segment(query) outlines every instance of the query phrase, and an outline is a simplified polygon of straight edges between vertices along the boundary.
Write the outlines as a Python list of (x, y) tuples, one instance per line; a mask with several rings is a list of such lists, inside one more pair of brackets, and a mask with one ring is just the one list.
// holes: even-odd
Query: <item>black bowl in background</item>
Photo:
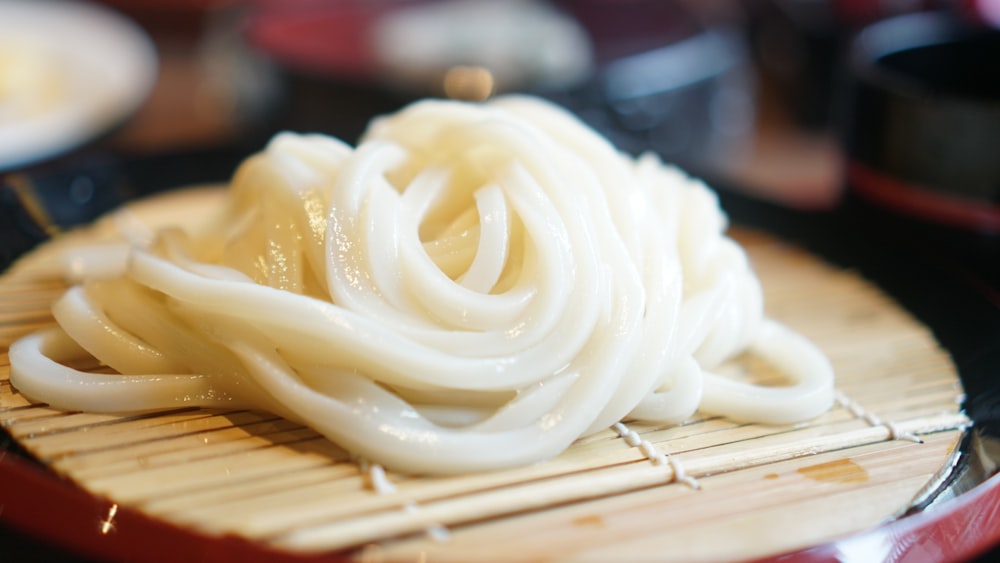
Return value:
[(890, 18), (865, 28), (852, 43), (848, 65), (849, 80), (842, 119), (849, 189), (855, 194), (888, 210), (927, 222), (985, 234), (1000, 234), (1000, 30), (977, 27), (949, 13), (920, 13)]
[(929, 12), (893, 17), (866, 27), (852, 43), (840, 108), (846, 187), (840, 207), (851, 220), (846, 226), (858, 235), (910, 254), (935, 257), (933, 268), (949, 271), (1000, 306), (1000, 30), (978, 27), (954, 14)]

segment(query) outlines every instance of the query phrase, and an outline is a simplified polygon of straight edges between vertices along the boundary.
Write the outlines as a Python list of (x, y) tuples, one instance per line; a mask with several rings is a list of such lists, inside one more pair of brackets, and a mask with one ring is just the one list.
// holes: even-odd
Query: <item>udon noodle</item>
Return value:
[[(724, 234), (728, 223), (712, 191), (652, 155), (630, 158), (562, 109), (530, 97), (503, 97), (484, 104), (424, 100), (373, 122), (356, 148), (326, 136), (282, 133), (237, 169), (220, 210), (210, 221), (152, 232), (134, 225), (121, 231), (122, 243), (78, 250), (70, 259), (75, 284), (52, 307), (58, 325), (18, 340), (10, 349), (12, 383), (25, 395), (62, 409), (117, 412), (196, 406), (264, 409), (308, 425), (362, 459), (411, 473), (461, 473), (527, 464), (556, 455), (577, 439), (628, 418), (665, 424), (682, 422), (697, 410), (747, 421), (787, 423), (815, 417), (833, 403), (833, 371), (822, 353), (806, 339), (763, 315), (761, 287), (743, 250)], [(721, 365), (746, 352), (762, 357), (787, 375), (788, 384), (764, 387), (719, 374)], [(69, 366), (91, 357), (118, 373), (82, 371)]]

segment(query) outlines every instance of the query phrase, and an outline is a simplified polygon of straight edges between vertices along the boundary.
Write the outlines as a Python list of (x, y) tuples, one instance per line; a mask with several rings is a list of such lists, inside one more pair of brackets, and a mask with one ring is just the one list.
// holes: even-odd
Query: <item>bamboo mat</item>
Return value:
[[(871, 527), (898, 515), (939, 482), (951, 464), (967, 420), (960, 410), (962, 392), (953, 364), (928, 331), (882, 293), (850, 271), (835, 270), (800, 250), (759, 234), (739, 232), (764, 285), (767, 313), (807, 335), (829, 355), (837, 373), (838, 403), (829, 413), (807, 423), (785, 426), (738, 424), (719, 417), (696, 416), (680, 426), (661, 427), (628, 422), (581, 440), (557, 459), (523, 468), (449, 478), (430, 478), (388, 473), (383, 480), (380, 467), (359, 467), (342, 450), (310, 430), (263, 412), (192, 409), (128, 416), (62, 412), (29, 402), (10, 386), (7, 347), (16, 337), (51, 323), (47, 305), (62, 291), (62, 283), (29, 267), (15, 268), (0, 278), (0, 422), (14, 438), (53, 470), (90, 491), (158, 518), (211, 536), (233, 534), (292, 552), (340, 551), (366, 561), (419, 560), (621, 560), (693, 561), (755, 558), (807, 546)], [(778, 376), (748, 357), (733, 365), (734, 375), (770, 380)], [(669, 461), (662, 464), (642, 453), (651, 446)], [(85, 236), (72, 234), (57, 244), (74, 245)], [(191, 204), (183, 194), (173, 201)]]

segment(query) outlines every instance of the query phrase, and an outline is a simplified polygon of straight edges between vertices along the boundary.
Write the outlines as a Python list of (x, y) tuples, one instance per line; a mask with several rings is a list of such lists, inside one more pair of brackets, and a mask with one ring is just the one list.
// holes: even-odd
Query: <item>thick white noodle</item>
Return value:
[[(698, 410), (768, 424), (800, 421), (823, 413), (833, 402), (833, 372), (824, 355), (806, 339), (764, 317), (760, 285), (742, 249), (725, 235), (727, 221), (710, 189), (650, 155), (628, 158), (564, 110), (530, 97), (505, 97), (483, 104), (425, 100), (374, 121), (356, 149), (325, 136), (282, 133), (236, 171), (223, 204), (211, 218), (180, 228), (145, 229), (129, 214), (120, 242), (71, 250), (64, 274), (77, 283), (53, 307), (59, 326), (21, 339), (10, 348), (11, 381), (25, 395), (64, 409), (121, 412), (199, 405), (266, 409), (307, 424), (360, 457), (404, 472), (455, 473), (524, 465), (554, 456), (578, 438), (626, 419), (678, 424)], [(745, 351), (760, 356), (788, 375), (788, 386), (758, 386), (720, 375), (718, 368)], [(84, 357), (121, 373), (89, 373), (66, 367)]]

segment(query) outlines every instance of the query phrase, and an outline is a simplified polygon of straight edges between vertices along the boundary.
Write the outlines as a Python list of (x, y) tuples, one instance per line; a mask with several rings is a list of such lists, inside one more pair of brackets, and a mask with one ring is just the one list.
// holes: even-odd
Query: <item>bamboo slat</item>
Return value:
[[(952, 362), (927, 329), (854, 272), (833, 269), (801, 251), (755, 232), (742, 235), (764, 285), (767, 313), (808, 336), (829, 355), (837, 373), (838, 405), (817, 419), (797, 425), (764, 426), (699, 415), (679, 426), (665, 427), (628, 423), (583, 439), (552, 461), (504, 471), (444, 478), (389, 474), (384, 481), (315, 432), (267, 413), (194, 409), (128, 416), (62, 412), (29, 402), (10, 385), (6, 347), (19, 336), (52, 323), (47, 307), (63, 287), (41, 268), (19, 267), (0, 277), (0, 421), (8, 433), (49, 467), (96, 494), (205, 535), (236, 534), (275, 548), (307, 552), (342, 550), (362, 560), (655, 560), (698, 561), (758, 557), (812, 544), (869, 527), (898, 515), (949, 467), (968, 421), (961, 411), (962, 390)], [(749, 357), (733, 367), (732, 375), (764, 381), (778, 377), (766, 366)], [(665, 456), (658, 462), (623, 438), (631, 431)]]

